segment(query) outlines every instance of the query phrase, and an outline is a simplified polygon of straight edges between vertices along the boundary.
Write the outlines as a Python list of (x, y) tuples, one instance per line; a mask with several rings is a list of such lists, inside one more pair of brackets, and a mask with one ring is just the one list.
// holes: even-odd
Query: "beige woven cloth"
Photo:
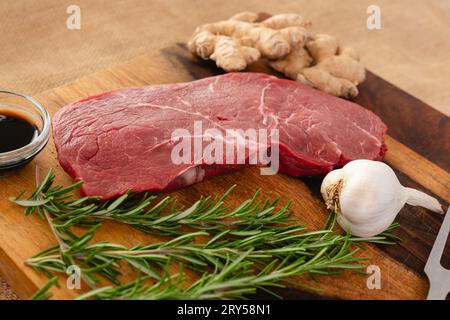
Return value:
[[(186, 40), (197, 25), (226, 18), (238, 12), (247, 10), (274, 13), (295, 12), (312, 21), (314, 31), (337, 35), (343, 43), (357, 48), (365, 65), (371, 70), (450, 116), (450, 0), (425, 1), (421, 0), (328, 0), (207, 0), (72, 0), (68, 1), (52, 0), (17, 0), (0, 2), (0, 28), (1, 34), (0, 63), (0, 88), (8, 88), (32, 95), (74, 80), (84, 75), (100, 70), (142, 54), (160, 49)], [(81, 30), (70, 30), (66, 27), (67, 7), (73, 3), (81, 8)], [(381, 30), (368, 30), (366, 24), (368, 6), (375, 3), (381, 8)], [(0, 279), (0, 299), (15, 297)]]

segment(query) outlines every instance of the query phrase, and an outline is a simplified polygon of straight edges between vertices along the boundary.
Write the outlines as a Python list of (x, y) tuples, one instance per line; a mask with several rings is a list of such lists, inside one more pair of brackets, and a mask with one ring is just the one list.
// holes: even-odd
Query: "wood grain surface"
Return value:
[[(390, 127), (390, 135), (386, 139), (389, 149), (385, 160), (396, 170), (403, 185), (414, 187), (435, 195), (447, 206), (450, 199), (450, 175), (447, 170), (449, 163), (445, 156), (449, 154), (448, 139), (437, 139), (424, 144), (419, 141), (424, 136), (434, 136), (435, 124), (440, 123), (439, 129), (449, 138), (448, 118), (416, 99), (406, 94), (375, 75), (370, 74), (367, 82), (362, 86), (358, 101), (377, 112)], [(335, 277), (319, 277), (320, 296), (328, 298), (373, 299), (424, 299), (429, 285), (422, 271), (443, 217), (420, 208), (406, 206), (397, 218), (401, 225), (397, 233), (403, 239), (401, 243), (391, 246), (367, 245), (361, 254), (370, 257), (368, 264), (378, 265), (382, 273), (382, 290), (367, 290), (365, 275), (347, 272)], [(59, 183), (70, 184), (70, 179), (62, 170), (57, 161), (52, 140), (45, 150), (29, 165), (17, 171), (10, 172), (0, 177), (0, 264), (2, 274), (22, 298), (29, 298), (47, 279), (24, 265), (24, 259), (55, 243), (47, 224), (36, 216), (24, 217), (22, 209), (7, 201), (8, 197), (16, 195), (24, 189), (30, 191), (34, 188), (36, 167), (42, 175), (51, 167), (55, 169)], [(174, 45), (164, 49), (158, 54), (145, 55), (101, 72), (84, 77), (72, 83), (39, 94), (35, 98), (47, 107), (52, 114), (66, 104), (103, 91), (122, 87), (186, 81), (221, 73), (212, 63), (200, 61), (190, 56), (182, 45)], [(230, 204), (236, 204), (252, 195), (257, 188), (262, 188), (263, 196), (274, 197), (280, 196), (284, 201), (292, 200), (295, 217), (310, 228), (319, 228), (324, 224), (327, 213), (319, 195), (320, 177), (298, 179), (283, 175), (261, 176), (258, 169), (249, 167), (241, 171), (216, 177), (176, 192), (182, 203), (190, 204), (201, 195), (219, 195), (235, 184), (239, 185), (230, 199)], [(130, 227), (114, 223), (105, 223), (95, 240), (107, 240), (129, 245), (143, 244), (164, 239), (142, 234)], [(411, 125), (402, 121), (407, 119), (398, 115), (404, 113), (400, 107), (406, 103), (414, 107), (417, 112), (426, 112), (429, 125)], [(286, 289), (277, 292), (287, 298), (313, 298), (317, 296), (295, 289)], [(56, 298), (72, 298), (78, 293), (67, 289), (61, 279), (61, 288), (52, 290)], [(294, 278), (294, 281), (318, 284), (308, 276)], [(450, 266), (450, 253), (448, 249), (442, 260), (444, 265)], [(407, 132), (394, 128), (407, 125), (412, 129)], [(255, 70), (267, 70), (263, 64), (251, 67)], [(398, 113), (393, 112), (393, 107), (399, 107)]]

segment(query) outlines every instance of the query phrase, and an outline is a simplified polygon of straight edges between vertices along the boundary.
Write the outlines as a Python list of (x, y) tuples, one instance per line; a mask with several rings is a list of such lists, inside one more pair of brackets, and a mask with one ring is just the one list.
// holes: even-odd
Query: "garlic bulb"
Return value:
[(394, 220), (398, 213), (406, 203), (415, 206), (421, 206), (435, 212), (443, 213), (443, 209), (436, 199), (420, 191), (402, 186), (391, 168), (383, 162), (367, 160), (355, 160), (346, 164), (343, 168), (332, 171), (324, 178), (321, 187), (321, 193), (328, 209), (334, 209), (337, 214), (337, 221), (342, 228), (355, 236), (368, 237), (376, 235), (386, 230)]

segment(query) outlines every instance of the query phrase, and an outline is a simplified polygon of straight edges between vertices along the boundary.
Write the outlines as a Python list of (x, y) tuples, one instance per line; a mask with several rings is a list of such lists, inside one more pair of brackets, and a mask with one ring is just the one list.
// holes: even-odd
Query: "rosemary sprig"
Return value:
[(29, 215), (36, 212), (43, 218), (45, 210), (51, 215), (54, 224), (59, 228), (68, 228), (72, 226), (92, 226), (104, 220), (112, 220), (127, 224), (143, 232), (159, 235), (181, 235), (191, 231), (182, 228), (187, 226), (192, 229), (205, 230), (212, 232), (230, 228), (249, 229), (255, 230), (272, 224), (286, 224), (291, 222), (290, 217), (292, 213), (289, 209), (289, 202), (279, 210), (275, 210), (278, 200), (262, 202), (258, 200), (259, 190), (255, 193), (254, 197), (245, 201), (235, 208), (229, 209), (224, 205), (224, 201), (234, 188), (234, 185), (220, 198), (202, 197), (187, 209), (177, 205), (175, 197), (168, 196), (157, 202), (157, 197), (146, 193), (139, 195), (128, 193), (114, 200), (99, 202), (99, 197), (91, 197), (75, 198), (71, 192), (80, 188), (82, 183), (78, 182), (68, 187), (54, 186), (54, 175), (51, 170), (34, 192), (26, 199), (22, 199), (23, 193), (14, 198), (10, 198), (11, 201), (25, 208), (25, 214)]
[[(156, 202), (156, 197), (146, 194), (138, 196), (130, 193), (111, 201), (101, 202), (95, 197), (74, 198), (71, 193), (81, 186), (81, 182), (67, 187), (53, 186), (54, 176), (51, 171), (26, 200), (21, 199), (21, 195), (10, 200), (26, 208), (25, 213), (29, 215), (35, 212), (47, 220), (58, 241), (58, 245), (44, 250), (26, 261), (27, 265), (50, 276), (55, 273), (64, 273), (70, 265), (76, 264), (81, 270), (83, 280), (91, 287), (91, 291), (78, 298), (121, 299), (214, 299), (243, 298), (259, 288), (270, 292), (271, 287), (283, 286), (289, 277), (304, 274), (317, 274), (332, 275), (347, 269), (360, 271), (364, 266), (358, 263), (366, 258), (356, 256), (360, 242), (391, 243), (394, 238), (389, 232), (372, 238), (356, 238), (333, 231), (337, 217), (331, 214), (323, 230), (308, 231), (305, 226), (294, 223), (290, 218), (289, 203), (280, 209), (275, 209), (277, 201), (259, 201), (257, 195), (230, 210), (223, 203), (230, 191), (220, 198), (203, 197), (189, 208), (178, 207), (175, 199), (170, 196)], [(174, 236), (170, 241), (130, 247), (108, 242), (92, 242), (102, 220), (112, 220), (131, 225), (143, 232)], [(187, 285), (183, 271), (171, 275), (168, 271), (175, 265), (182, 269), (191, 269), (201, 276), (193, 285)], [(120, 277), (124, 262), (137, 273), (136, 280), (121, 284)], [(70, 231), (72, 226), (90, 226), (89, 230), (79, 237)], [(48, 283), (37, 296), (45, 294), (52, 285)], [(112, 284), (97, 288), (103, 279)], [(196, 241), (202, 236), (203, 242)]]
[[(60, 247), (54, 247), (27, 260), (26, 264), (40, 271), (53, 271), (64, 272), (68, 266), (66, 261), (73, 262), (80, 266), (83, 274), (93, 281), (99, 280), (91, 275), (95, 273), (101, 274), (113, 283), (118, 283), (117, 277), (120, 273), (120, 267), (117, 261), (125, 261), (132, 267), (144, 274), (157, 280), (161, 278), (160, 272), (168, 261), (174, 261), (187, 264), (190, 269), (204, 270), (208, 267), (215, 270), (222, 270), (229, 259), (235, 260), (250, 250), (245, 259), (255, 264), (256, 267), (268, 264), (275, 260), (284, 261), (288, 263), (305, 262), (304, 269), (311, 273), (328, 274), (327, 269), (355, 269), (363, 266), (349, 263), (366, 259), (352, 256), (359, 250), (349, 251), (348, 247), (352, 242), (350, 236), (337, 234), (332, 231), (301, 233), (293, 234), (289, 232), (274, 233), (270, 236), (263, 232), (256, 235), (251, 235), (225, 242), (218, 239), (204, 243), (194, 243), (195, 237), (209, 235), (205, 232), (198, 232), (180, 236), (168, 242), (155, 243), (144, 246), (137, 246), (129, 248), (116, 244), (104, 242), (87, 244), (94, 236), (97, 228), (93, 228), (80, 238), (73, 235), (64, 254), (65, 259), (61, 256)], [(288, 231), (297, 231), (297, 227)], [(347, 254), (342, 256), (343, 251)]]
[[(290, 277), (307, 273), (314, 274), (332, 275), (346, 269), (357, 270), (365, 267), (357, 263), (367, 258), (354, 256), (359, 249), (351, 249), (352, 241), (349, 235), (340, 235), (328, 230), (325, 235), (317, 232), (303, 233), (294, 238), (289, 234), (279, 235), (265, 243), (262, 235), (258, 241), (251, 241), (255, 236), (247, 236), (237, 240), (225, 247), (208, 243), (198, 243), (194, 241), (196, 236), (205, 236), (205, 231), (180, 236), (170, 241), (129, 248), (118, 244), (103, 242), (88, 244), (94, 236), (97, 228), (93, 228), (81, 237), (71, 235), (72, 241), (66, 241), (68, 248), (63, 254), (69, 258), (63, 259), (58, 245), (27, 260), (26, 264), (40, 271), (64, 273), (70, 263), (76, 262), (85, 278), (96, 282), (100, 281), (99, 274), (116, 285), (93, 289), (81, 298), (94, 296), (98, 298), (169, 299), (241, 298), (259, 288), (270, 291), (270, 287), (283, 286), (283, 281)], [(179, 280), (173, 285), (172, 280), (176, 276), (166, 273), (172, 263), (199, 271), (201, 277), (191, 286), (185, 289), (185, 281)], [(141, 275), (132, 283), (121, 284), (118, 278), (121, 268), (120, 261), (126, 262)], [(145, 282), (150, 279), (156, 281), (150, 285)], [(132, 287), (134, 294), (129, 294)]]

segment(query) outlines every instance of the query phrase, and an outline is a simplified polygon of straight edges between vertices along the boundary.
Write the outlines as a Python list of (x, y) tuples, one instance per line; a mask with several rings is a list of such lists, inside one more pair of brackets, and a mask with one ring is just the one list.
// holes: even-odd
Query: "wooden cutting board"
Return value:
[[(373, 74), (369, 72), (367, 79), (360, 87), (360, 94), (356, 101), (377, 113), (389, 126), (389, 135), (385, 138), (389, 149), (385, 161), (394, 168), (403, 184), (436, 195), (446, 207), (450, 201), (450, 125), (449, 118)], [(377, 265), (381, 271), (381, 289), (369, 290), (366, 284), (367, 276), (349, 272), (338, 276), (318, 277), (320, 282), (312, 282), (309, 276), (297, 277), (294, 281), (312, 283), (322, 289), (319, 295), (330, 298), (395, 299), (422, 299), (426, 297), (428, 286), (423, 270), (427, 258), (442, 221), (443, 217), (420, 208), (404, 207), (397, 220), (402, 225), (396, 232), (403, 240), (399, 244), (390, 246), (367, 245), (361, 254), (370, 258), (366, 265)], [(39, 288), (46, 283), (47, 278), (24, 265), (25, 259), (56, 243), (47, 224), (36, 216), (24, 217), (22, 209), (9, 202), (8, 197), (17, 195), (22, 190), (32, 191), (35, 186), (36, 166), (44, 176), (49, 168), (54, 168), (59, 183), (68, 184), (72, 182), (58, 164), (53, 143), (51, 140), (45, 150), (26, 167), (0, 176), (0, 271), (22, 299), (28, 298)], [(126, 63), (80, 79), (70, 84), (41, 93), (35, 97), (53, 114), (62, 106), (93, 94), (121, 87), (189, 81), (221, 73), (212, 63), (197, 60), (189, 55), (183, 45), (174, 45), (158, 53), (145, 55)], [(191, 204), (201, 195), (220, 195), (235, 183), (239, 186), (229, 200), (232, 205), (252, 196), (256, 189), (261, 188), (263, 196), (274, 197), (280, 196), (283, 201), (293, 200), (292, 208), (297, 219), (311, 228), (322, 228), (328, 213), (319, 195), (320, 177), (298, 179), (279, 174), (274, 176), (261, 176), (257, 168), (248, 167), (241, 171), (216, 177), (176, 192), (182, 203)], [(144, 244), (162, 240), (153, 236), (145, 235), (129, 227), (115, 223), (105, 223), (95, 239), (117, 242), (127, 245)], [(316, 298), (320, 296), (296, 289), (279, 289), (278, 293), (287, 298)], [(54, 298), (73, 298), (79, 293), (65, 288), (65, 280), (61, 278), (61, 289), (53, 288)], [(448, 268), (450, 264), (450, 250), (446, 251), (441, 263)], [(250, 70), (271, 72), (265, 65), (256, 65)]]

